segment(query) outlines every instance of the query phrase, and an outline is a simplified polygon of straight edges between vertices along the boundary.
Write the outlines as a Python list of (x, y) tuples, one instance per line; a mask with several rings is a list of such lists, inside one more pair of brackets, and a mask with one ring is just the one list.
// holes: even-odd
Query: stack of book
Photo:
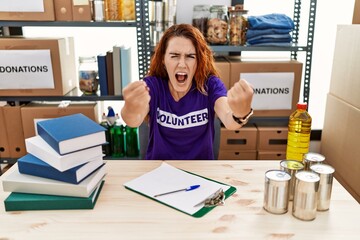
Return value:
[(25, 139), (27, 154), (19, 159), (17, 163), (1, 177), (4, 192), (12, 192), (4, 201), (5, 211), (30, 210), (69, 209), (93, 209), (102, 187), (104, 183), (104, 178), (106, 173), (105, 164), (103, 160), (102, 145), (106, 144), (105, 133), (106, 129), (83, 114), (74, 114), (66, 116), (40, 121), (36, 125), (38, 135)]

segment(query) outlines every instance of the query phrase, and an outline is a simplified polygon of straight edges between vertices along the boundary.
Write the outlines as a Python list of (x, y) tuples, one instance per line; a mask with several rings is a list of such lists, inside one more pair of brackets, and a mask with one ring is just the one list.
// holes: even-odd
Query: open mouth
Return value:
[(178, 82), (180, 83), (184, 83), (187, 79), (188, 75), (185, 73), (176, 73), (175, 76)]

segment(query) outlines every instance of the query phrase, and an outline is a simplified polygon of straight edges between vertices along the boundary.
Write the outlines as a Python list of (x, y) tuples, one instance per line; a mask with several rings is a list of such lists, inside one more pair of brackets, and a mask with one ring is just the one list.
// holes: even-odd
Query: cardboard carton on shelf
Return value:
[(21, 113), (22, 121), (24, 132), (24, 137), (27, 138), (32, 137), (36, 135), (36, 122), (41, 120), (74, 114), (77, 113), (81, 113), (88, 117), (97, 123), (99, 121), (98, 114), (98, 107), (96, 102), (72, 102), (71, 104), (65, 107), (62, 107), (55, 103), (31, 103), (21, 108)]
[(215, 59), (215, 65), (217, 69), (219, 72), (220, 78), (223, 82), (227, 90), (228, 89), (230, 88), (230, 63), (226, 57), (224, 56), (216, 56)]
[(254, 116), (259, 117), (279, 117), (290, 116), (291, 113), (296, 110), (296, 105), (299, 100), (300, 89), (302, 74), (302, 63), (295, 60), (271, 60), (243, 59), (237, 56), (229, 56), (230, 64), (230, 87), (241, 78), (245, 79), (253, 85), (255, 93), (253, 99)]
[(55, 21), (54, 4), (53, 0), (45, 0), (41, 1), (37, 0), (30, 0), (22, 1), (20, 6), (9, 0), (10, 1), (1, 1), (0, 8), (0, 20), (11, 21)]
[(74, 51), (74, 38), (37, 38), (15, 37), (0, 38), (0, 92), (0, 96), (63, 96), (78, 85)]

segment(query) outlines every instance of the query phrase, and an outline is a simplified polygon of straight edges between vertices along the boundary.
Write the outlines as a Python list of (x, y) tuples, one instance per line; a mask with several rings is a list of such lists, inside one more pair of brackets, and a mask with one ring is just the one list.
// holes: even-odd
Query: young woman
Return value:
[(213, 159), (214, 123), (215, 115), (217, 115), (226, 128), (234, 130), (241, 128), (252, 114), (251, 104), (253, 95), (253, 89), (245, 80), (240, 79), (228, 92), (220, 79), (216, 70), (212, 52), (202, 34), (198, 29), (188, 24), (172, 25), (164, 34), (157, 46), (151, 60), (149, 72), (143, 80), (134, 82), (123, 89), (123, 95), (125, 103), (121, 111), (121, 115), (126, 124), (132, 127), (138, 127), (148, 116), (149, 130), (149, 142), (147, 150), (146, 159), (165, 160), (204, 160)]

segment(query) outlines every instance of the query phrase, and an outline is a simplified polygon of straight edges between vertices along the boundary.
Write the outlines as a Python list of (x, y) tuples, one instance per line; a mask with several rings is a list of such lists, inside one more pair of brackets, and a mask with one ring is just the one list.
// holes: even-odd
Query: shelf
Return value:
[(103, 22), (85, 22), (63, 21), (2, 21), (4, 20), (0, 21), (0, 26), (7, 27), (24, 27), (28, 26), (41, 27), (136, 27), (137, 25), (135, 21), (117, 21), (109, 22), (111, 21)]
[(81, 101), (97, 101), (108, 100), (112, 100), (116, 101), (123, 100), (123, 96), (122, 95), (100, 96), (99, 93), (91, 95), (87, 95), (82, 93), (78, 88), (74, 88), (72, 91), (67, 94), (63, 96), (0, 96), (0, 101), (24, 101), (22, 102), (29, 101)]

